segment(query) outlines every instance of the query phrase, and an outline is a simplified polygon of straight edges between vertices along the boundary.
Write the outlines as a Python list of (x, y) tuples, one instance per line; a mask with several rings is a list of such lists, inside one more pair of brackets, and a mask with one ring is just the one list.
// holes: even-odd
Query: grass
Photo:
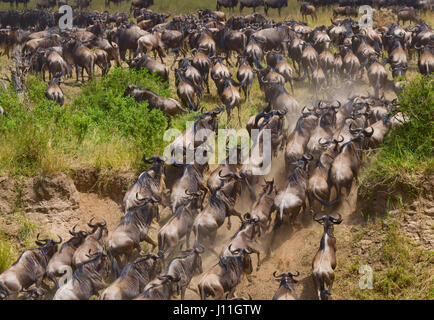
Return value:
[(13, 249), (11, 244), (3, 233), (1, 231), (0, 236), (0, 273), (4, 272), (12, 263), (13, 262), (12, 258), (13, 254)]
[[(403, 211), (400, 211), (393, 216), (371, 222), (366, 226), (357, 230), (351, 230), (351, 237), (349, 242), (351, 246), (346, 259), (341, 258), (342, 267), (338, 267), (337, 277), (339, 278), (334, 289), (339, 298), (348, 298), (369, 300), (388, 299), (432, 299), (434, 291), (432, 279), (433, 269), (433, 252), (409, 240), (401, 229), (400, 222), (403, 218)], [(363, 264), (371, 267), (373, 271), (373, 289), (360, 289), (359, 284), (360, 275), (358, 270)], [(360, 254), (354, 246), (362, 241), (372, 241), (364, 254)]]
[(89, 166), (105, 170), (132, 170), (140, 168), (142, 155), (149, 156), (160, 152), (164, 146), (162, 136), (167, 124), (167, 120), (160, 110), (149, 110), (145, 102), (138, 103), (131, 97), (123, 97), (123, 93), (128, 83), (140, 85), (151, 89), (164, 96), (170, 95), (164, 84), (155, 77), (143, 71), (128, 71), (117, 67), (107, 76), (93, 80), (83, 86), (81, 92), (62, 108), (45, 98), (44, 93), (47, 84), (34, 76), (28, 76), (26, 83), (26, 92), (23, 96), (10, 87), (8, 91), (0, 92), (0, 103), (8, 112), (8, 117), (0, 119), (0, 159), (0, 173), (13, 176), (24, 176), (45, 175), (61, 171), (66, 172), (70, 169)]
[(400, 127), (391, 132), (380, 149), (371, 160), (367, 169), (362, 172), (359, 190), (362, 196), (367, 197), (380, 186), (390, 194), (396, 194), (398, 190), (410, 197), (415, 198), (421, 194), (421, 178), (433, 175), (434, 169), (434, 160), (432, 156), (434, 151), (434, 97), (433, 93), (434, 77), (424, 77), (418, 76), (406, 86), (400, 97), (400, 110), (411, 120)]

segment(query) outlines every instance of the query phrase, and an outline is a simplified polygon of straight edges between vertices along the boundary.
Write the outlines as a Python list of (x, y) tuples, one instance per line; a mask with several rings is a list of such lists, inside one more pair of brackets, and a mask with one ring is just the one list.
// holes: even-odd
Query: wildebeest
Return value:
[(62, 239), (55, 241), (51, 239), (40, 239), (38, 233), (36, 243), (40, 247), (27, 250), (21, 254), (17, 261), (4, 272), (0, 276), (0, 299), (16, 299), (19, 292), (30, 287), (33, 283), (38, 289), (42, 284), (42, 282), (46, 273), (46, 268), (50, 259), (54, 255), (57, 250), (57, 245), (62, 242)]
[(60, 246), (60, 248), (50, 259), (46, 269), (46, 277), (51, 280), (55, 285), (56, 290), (60, 287), (56, 277), (61, 276), (65, 274), (69, 268), (72, 268), (72, 258), (75, 251), (83, 242), (88, 233), (85, 231), (75, 231), (76, 225), (68, 232), (73, 236), (71, 238)]
[(202, 259), (200, 255), (204, 252), (204, 248), (200, 246), (182, 252), (182, 256), (177, 257), (171, 260), (164, 273), (164, 275), (168, 275), (174, 277), (172, 278), (180, 280), (176, 282), (177, 290), (176, 290), (181, 296), (181, 300), (184, 300), (186, 290), (190, 283), (193, 276), (203, 273), (202, 264)]
[[(92, 51), (78, 40), (70, 39), (62, 45), (65, 58), (68, 63), (75, 65), (76, 71), (76, 81), (78, 82), (79, 73), (81, 68), (85, 69), (89, 77), (92, 78), (93, 74), (94, 65), (95, 57)], [(84, 83), (84, 73), (82, 70), (82, 80)]]
[(60, 106), (64, 106), (64, 99), (65, 99), (63, 91), (60, 86), (60, 77), (63, 73), (60, 74), (53, 77), (45, 91), (45, 97), (50, 100), (57, 102)]
[(166, 116), (175, 116), (188, 111), (183, 108), (179, 102), (174, 99), (170, 98), (163, 97), (152, 91), (148, 89), (142, 89), (140, 86), (128, 85), (125, 91), (124, 95), (132, 95), (136, 101), (148, 101), (148, 105), (150, 109), (158, 109), (162, 111)]
[(106, 281), (112, 274), (111, 262), (109, 256), (102, 251), (92, 255), (88, 252), (88, 261), (84, 263), (77, 268), (68, 282), (57, 290), (52, 300), (88, 300), (93, 295), (98, 294), (98, 291), (107, 287)]
[(234, 11), (234, 7), (236, 7), (238, 3), (238, 0), (217, 0), (216, 9), (217, 10), (219, 11), (221, 7), (233, 9)]
[(193, 229), (195, 236), (195, 246), (198, 246), (206, 237), (212, 245), (216, 239), (217, 230), (224, 222), (227, 217), (228, 219), (228, 228), (231, 228), (230, 216), (238, 216), (242, 221), (241, 214), (234, 209), (234, 205), (237, 197), (240, 192), (239, 178), (235, 175), (230, 174), (228, 180), (223, 183), (221, 187), (212, 194), (207, 205), (196, 217), (194, 222)]
[(253, 12), (256, 12), (256, 8), (262, 6), (264, 6), (264, 0), (239, 0), (240, 4), (240, 13), (241, 13), (244, 7), (253, 8)]
[(177, 208), (183, 204), (185, 204), (191, 201), (191, 195), (200, 191), (204, 192), (201, 200), (200, 205), (202, 205), (202, 202), (208, 191), (205, 185), (204, 178), (204, 174), (208, 167), (208, 163), (203, 164), (203, 165), (196, 162), (192, 164), (187, 164), (183, 166), (183, 172), (181, 177), (173, 184), (172, 189), (170, 196), (170, 206), (172, 210), (172, 214), (175, 214)]
[(316, 10), (314, 6), (313, 5), (309, 5), (305, 3), (302, 3), (300, 8), (300, 12), (303, 20), (307, 20), (307, 16), (310, 15), (312, 18), (312, 20), (318, 20), (318, 18), (316, 14)]
[(278, 10), (278, 14), (280, 18), (281, 14), (281, 11), (283, 7), (287, 7), (288, 5), (288, 0), (265, 0), (264, 3), (264, 10), (266, 15), (268, 16), (268, 12), (269, 8), (279, 9)]
[(260, 257), (260, 251), (254, 248), (254, 243), (261, 234), (260, 226), (258, 218), (252, 218), (250, 214), (246, 213), (242, 222), (238, 230), (231, 238), (228, 244), (221, 249), (220, 257), (231, 256), (232, 252), (228, 248), (247, 250), (249, 248), (251, 252), (257, 254), (257, 266), (256, 270), (260, 269), (261, 262)]
[(89, 254), (93, 255), (94, 254), (104, 251), (104, 246), (108, 232), (106, 221), (94, 223), (91, 223), (94, 219), (93, 217), (88, 223), (88, 225), (92, 230), (89, 232), (84, 241), (75, 251), (73, 255), (72, 261), (74, 266), (77, 267), (86, 262), (89, 261)]
[(147, 254), (138, 258), (133, 262), (124, 267), (119, 277), (108, 287), (102, 292), (100, 299), (103, 300), (129, 300), (134, 298), (141, 293), (146, 285), (158, 275), (161, 269), (161, 265), (159, 257), (153, 254)]
[(341, 214), (338, 213), (339, 218), (337, 219), (330, 215), (324, 215), (319, 218), (314, 215), (313, 219), (324, 226), (324, 232), (320, 243), (320, 247), (313, 260), (312, 265), (312, 276), (317, 291), (318, 299), (326, 301), (331, 293), (332, 286), (335, 278), (334, 271), (336, 267), (336, 239), (333, 234), (334, 228), (334, 224), (339, 224), (343, 221)]
[(127, 62), (130, 68), (134, 68), (137, 70), (141, 70), (139, 69), (144, 68), (148, 70), (150, 74), (154, 73), (160, 77), (163, 81), (168, 81), (169, 79), (169, 69), (166, 65), (159, 62), (153, 59), (147, 55), (146, 54), (142, 56), (143, 57), (132, 59), (134, 60), (128, 60)]
[(305, 209), (307, 184), (307, 174), (308, 162), (312, 160), (312, 156), (303, 155), (298, 161), (289, 178), (288, 184), (281, 190), (277, 194), (274, 201), (275, 208), (278, 213), (273, 231), (273, 238), (270, 243), (274, 240), (275, 230), (277, 230), (282, 223), (284, 214), (289, 216), (290, 222), (294, 223), (300, 212), (301, 212)]
[(252, 219), (257, 219), (263, 232), (265, 232), (268, 228), (272, 218), (271, 214), (276, 210), (274, 203), (274, 199), (276, 195), (276, 188), (274, 183), (274, 179), (270, 181), (265, 180), (265, 184), (262, 190), (259, 194), (256, 201), (253, 205), (251, 211), (251, 215)]
[[(138, 200), (145, 204), (131, 209), (122, 217), (121, 221), (114, 231), (108, 236), (107, 243), (107, 250), (116, 260), (121, 267), (125, 266), (129, 261), (134, 249), (139, 253), (141, 252), (140, 242), (145, 241), (152, 245), (153, 249), (157, 245), (147, 234), (153, 219), (155, 218), (159, 221), (159, 213), (158, 206), (154, 204), (160, 201), (152, 196), (150, 198), (140, 199)], [(122, 261), (122, 255), (125, 259)]]
[(298, 281), (293, 278), (296, 277), (300, 275), (300, 274), (297, 270), (297, 274), (287, 273), (283, 273), (279, 275), (276, 275), (276, 270), (273, 274), (274, 278), (276, 278), (276, 281), (280, 282), (279, 288), (278, 289), (274, 295), (272, 299), (275, 300), (298, 300), (298, 297), (295, 290), (294, 285), (294, 284), (298, 282)]
[(176, 292), (175, 287), (176, 283), (181, 279), (179, 278), (174, 278), (170, 275), (159, 275), (159, 276), (146, 285), (143, 292), (138, 295), (134, 300), (170, 300)]
[(243, 249), (233, 250), (229, 248), (232, 255), (220, 258), (219, 262), (215, 265), (203, 275), (198, 284), (199, 295), (202, 300), (206, 300), (207, 297), (211, 296), (216, 300), (220, 300), (224, 298), (224, 293), (229, 291), (228, 298), (233, 298), (237, 286), (243, 278), (244, 274), (251, 274), (253, 270), (252, 263), (250, 255), (252, 251), (249, 248), (245, 250)]
[(149, 158), (143, 157), (143, 161), (147, 164), (152, 164), (149, 168), (140, 174), (136, 181), (131, 186), (125, 194), (123, 202), (124, 213), (127, 213), (129, 209), (143, 204), (140, 200), (140, 198), (147, 198), (152, 197), (161, 198), (163, 203), (165, 200), (165, 193), (167, 192), (165, 184), (165, 172), (164, 163), (165, 161), (162, 157), (154, 156)]
[(190, 235), (195, 217), (199, 208), (197, 205), (197, 198), (201, 197), (202, 193), (189, 193), (186, 189), (186, 193), (190, 196), (189, 202), (180, 205), (166, 223), (161, 228), (158, 233), (158, 254), (164, 264), (168, 257), (173, 253), (179, 244), (181, 239), (185, 237), (186, 248), (190, 247), (189, 243)]

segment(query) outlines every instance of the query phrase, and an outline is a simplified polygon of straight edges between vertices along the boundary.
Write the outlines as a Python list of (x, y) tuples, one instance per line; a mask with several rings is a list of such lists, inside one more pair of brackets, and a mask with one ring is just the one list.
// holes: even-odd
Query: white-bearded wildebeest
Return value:
[(185, 237), (186, 248), (190, 248), (189, 242), (191, 231), (196, 214), (200, 208), (201, 202), (203, 202), (198, 199), (202, 196), (202, 192), (194, 193), (189, 193), (186, 189), (185, 192), (189, 197), (189, 202), (181, 204), (165, 224), (165, 225), (161, 227), (158, 233), (158, 254), (164, 264), (168, 257), (170, 257), (177, 248), (182, 238)]
[(133, 68), (137, 70), (144, 68), (150, 73), (154, 73), (160, 77), (163, 81), (169, 81), (169, 69), (166, 65), (159, 62), (145, 54), (141, 57), (138, 57), (127, 61), (128, 65), (129, 65), (130, 69)]
[(151, 164), (151, 167), (141, 173), (137, 179), (127, 191), (123, 199), (124, 212), (127, 213), (132, 208), (139, 206), (143, 204), (138, 198), (151, 198), (149, 197), (162, 198), (163, 205), (165, 201), (166, 188), (165, 183), (165, 175), (164, 160), (160, 157), (154, 156), (150, 158), (143, 157), (143, 161), (147, 164)]
[(252, 252), (250, 248), (246, 249), (231, 250), (231, 247), (229, 249), (233, 256), (222, 257), (216, 265), (206, 272), (204, 274), (198, 284), (199, 295), (202, 300), (206, 300), (207, 297), (211, 296), (216, 300), (220, 300), (224, 298), (224, 293), (229, 291), (228, 297), (229, 299), (233, 297), (237, 286), (242, 281), (244, 274), (250, 275), (253, 272), (252, 263), (250, 255)]
[(233, 255), (229, 248), (246, 250), (249, 248), (251, 252), (257, 254), (257, 271), (259, 270), (261, 262), (260, 259), (260, 251), (254, 248), (254, 242), (261, 236), (261, 232), (258, 218), (252, 218), (250, 214), (246, 213), (240, 227), (236, 233), (232, 236), (228, 244), (221, 249), (220, 257), (232, 256)]
[(105, 289), (101, 295), (100, 300), (130, 300), (134, 298), (143, 291), (145, 286), (159, 274), (161, 270), (161, 262), (158, 256), (151, 254), (146, 254), (146, 255), (138, 258), (133, 262), (124, 267), (120, 275), (110, 286)]
[(238, 0), (217, 0), (216, 9), (217, 10), (219, 11), (221, 7), (228, 8), (230, 8), (233, 12), (234, 10), (234, 9), (237, 5), (238, 4)]
[(297, 270), (297, 274), (287, 273), (283, 273), (279, 275), (276, 275), (276, 271), (274, 271), (273, 274), (274, 278), (276, 278), (276, 281), (280, 282), (279, 288), (277, 290), (272, 299), (273, 300), (298, 300), (298, 297), (295, 290), (294, 285), (294, 284), (298, 282), (298, 281), (293, 278), (296, 277), (300, 275), (300, 274)]
[(46, 273), (46, 268), (50, 259), (54, 255), (57, 250), (57, 245), (62, 242), (61, 237), (57, 242), (51, 239), (40, 239), (38, 234), (35, 242), (40, 248), (29, 249), (22, 253), (16, 262), (0, 275), (0, 299), (9, 299), (14, 300), (20, 292), (34, 284), (38, 288), (40, 287)]
[(48, 86), (45, 91), (45, 97), (50, 100), (57, 102), (60, 106), (64, 106), (64, 99), (65, 99), (63, 91), (60, 86), (60, 78), (61, 74), (59, 74), (54, 77), (50, 82)]
[(175, 294), (174, 288), (176, 284), (181, 278), (174, 278), (170, 275), (159, 275), (156, 279), (152, 280), (144, 289), (144, 291), (137, 296), (134, 300), (170, 300)]
[[(207, 141), (213, 134), (217, 134), (218, 130), (218, 119), (217, 117), (225, 108), (215, 108), (214, 110), (206, 112), (199, 116), (192, 126), (189, 127), (170, 144), (170, 163), (182, 165), (186, 163), (187, 150), (192, 150), (197, 151), (197, 147), (204, 147)], [(182, 159), (179, 159), (181, 155)]]
[(324, 215), (317, 219), (315, 214), (313, 219), (324, 226), (324, 232), (320, 243), (320, 247), (312, 262), (312, 275), (315, 285), (317, 291), (318, 299), (323, 300), (327, 300), (329, 295), (330, 295), (335, 276), (333, 271), (336, 267), (336, 239), (333, 234), (334, 224), (340, 224), (342, 221), (342, 217), (338, 212), (339, 218), (337, 219), (329, 215)]
[(57, 290), (52, 300), (88, 300), (93, 295), (98, 294), (99, 290), (106, 288), (108, 285), (106, 282), (112, 274), (111, 262), (109, 256), (103, 252), (99, 252), (95, 254), (90, 254), (90, 250), (88, 253), (88, 260), (77, 268), (68, 282)]
[(240, 2), (240, 15), (244, 7), (253, 8), (253, 12), (256, 12), (256, 8), (262, 6), (264, 6), (264, 0), (239, 0)]
[(308, 163), (312, 160), (312, 156), (303, 155), (298, 161), (290, 176), (286, 187), (279, 191), (274, 200), (274, 205), (278, 214), (275, 220), (275, 224), (273, 228), (273, 232), (267, 251), (268, 256), (271, 252), (271, 247), (274, 241), (278, 229), (282, 224), (284, 215), (288, 215), (289, 219), (290, 225), (295, 223), (299, 213), (304, 211), (306, 207), (306, 196)]
[(280, 18), (281, 15), (281, 11), (283, 7), (288, 7), (288, 0), (265, 0), (264, 7), (265, 14), (268, 16), (268, 12), (269, 8), (278, 9), (278, 14)]
[(134, 250), (135, 248), (139, 254), (141, 251), (140, 242), (145, 241), (152, 245), (152, 250), (156, 247), (156, 243), (147, 234), (150, 226), (154, 218), (159, 222), (159, 210), (156, 204), (160, 200), (153, 197), (140, 199), (138, 200), (145, 204), (131, 209), (122, 217), (121, 221), (114, 231), (108, 236), (107, 243), (107, 250), (116, 260), (117, 264), (122, 268), (129, 262)]
[(324, 199), (329, 199), (330, 195), (329, 176), (329, 172), (333, 161), (339, 151), (339, 143), (343, 142), (343, 138), (341, 135), (340, 140), (333, 139), (329, 140), (324, 139), (323, 142), (321, 137), (318, 142), (323, 149), (325, 149), (321, 154), (317, 162), (315, 167), (310, 175), (308, 183), (307, 193), (309, 204), (309, 208), (312, 213), (314, 212), (314, 205), (316, 200), (320, 202), (323, 206), (322, 209), (324, 209)]
[(251, 215), (252, 219), (257, 219), (263, 233), (268, 229), (268, 228), (272, 218), (271, 215), (276, 209), (274, 205), (274, 200), (277, 193), (276, 188), (274, 184), (274, 179), (270, 181), (266, 181), (264, 178), (265, 185), (262, 186), (262, 190), (259, 194), (255, 202), (252, 207), (251, 211)]
[(318, 120), (318, 115), (315, 110), (304, 111), (305, 107), (302, 111), (302, 116), (298, 120), (295, 128), (292, 133), (288, 136), (286, 145), (285, 150), (285, 158), (286, 172), (290, 173), (299, 159), (302, 157), (306, 150), (307, 143), (308, 143), (312, 132), (316, 127)]
[(74, 266), (77, 267), (85, 262), (89, 261), (89, 253), (93, 255), (94, 254), (104, 251), (104, 247), (108, 232), (106, 221), (93, 224), (92, 222), (94, 218), (93, 218), (88, 222), (88, 226), (92, 229), (88, 234), (83, 242), (75, 251), (73, 255), (72, 261)]
[(76, 80), (78, 83), (80, 68), (82, 68), (82, 82), (84, 82), (84, 74), (83, 70), (85, 69), (89, 77), (92, 78), (93, 74), (95, 58), (93, 52), (89, 48), (84, 45), (79, 40), (71, 39), (66, 42), (62, 44), (63, 51), (66, 61), (72, 65), (75, 65), (76, 71)]
[(56, 277), (61, 276), (65, 274), (69, 268), (72, 268), (72, 258), (77, 248), (81, 245), (88, 234), (86, 231), (75, 231), (76, 225), (69, 232), (72, 236), (71, 238), (60, 246), (60, 248), (50, 259), (46, 269), (46, 277), (51, 280), (55, 285), (56, 290), (60, 287)]
[(170, 203), (172, 211), (174, 215), (178, 207), (186, 203), (191, 200), (190, 194), (198, 193), (199, 191), (203, 191), (203, 195), (199, 205), (202, 206), (203, 201), (208, 191), (205, 185), (204, 178), (204, 173), (209, 167), (208, 162), (203, 165), (196, 162), (192, 164), (187, 164), (183, 166), (183, 171), (182, 175), (173, 185), (172, 190), (170, 196)]
[[(230, 216), (234, 215), (239, 217), (242, 221), (241, 214), (234, 209), (235, 202), (237, 197), (240, 192), (240, 177), (234, 174), (229, 174), (229, 179), (225, 182), (222, 183), (222, 187), (217, 190), (212, 194), (206, 207), (196, 216), (193, 227), (193, 230), (195, 234), (195, 247), (199, 246), (200, 242), (205, 238), (207, 238), (212, 246), (214, 244), (218, 228), (223, 224), (225, 219), (228, 218), (228, 230), (231, 227)], [(207, 247), (212, 251), (214, 250), (210, 247)]]
[(346, 187), (347, 195), (349, 195), (353, 179), (357, 179), (363, 143), (364, 137), (371, 137), (374, 131), (371, 127), (372, 130), (369, 132), (365, 129), (360, 131), (360, 132), (356, 137), (345, 143), (340, 147), (338, 155), (333, 160), (329, 173), (329, 182), (330, 190), (333, 186), (336, 191), (336, 200), (331, 201), (330, 205), (338, 203), (341, 197), (341, 191), (342, 187)]
[(190, 283), (193, 276), (203, 273), (202, 264), (202, 259), (200, 254), (204, 252), (204, 248), (200, 245), (199, 247), (190, 249), (182, 252), (182, 256), (172, 259), (166, 269), (163, 275), (168, 275), (173, 277), (175, 279), (180, 279), (176, 284), (176, 290), (181, 296), (181, 300), (184, 300), (186, 290)]

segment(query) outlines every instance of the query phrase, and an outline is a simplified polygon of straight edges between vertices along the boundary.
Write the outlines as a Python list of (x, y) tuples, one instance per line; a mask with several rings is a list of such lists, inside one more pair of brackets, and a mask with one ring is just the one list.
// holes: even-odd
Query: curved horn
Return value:
[(63, 240), (61, 236), (57, 235), (59, 239), (59, 241), (54, 241), (53, 239), (54, 244), (56, 245), (62, 243)]
[(338, 136), (342, 139), (339, 140), (333, 139), (333, 142), (336, 144), (340, 143), (344, 141), (344, 137), (342, 135)]
[(338, 219), (335, 218), (331, 216), (329, 216), (333, 223), (338, 224), (340, 224), (343, 220), (342, 216), (341, 214), (337, 212), (338, 216)]
[(76, 236), (78, 234), (75, 230), (76, 226), (77, 227), (77, 223), (76, 225), (75, 224), (71, 230), (69, 230), (69, 232), (72, 236)]
[(297, 269), (296, 272), (298, 274), (287, 273), (293, 277), (297, 277), (301, 274), (300, 273)]
[(323, 138), (322, 136), (320, 139), (319, 137), (318, 143), (322, 146), (324, 146), (330, 143), (330, 142), (326, 140), (325, 142), (321, 142), (321, 141)]
[(352, 134), (354, 134), (358, 133), (362, 130), (361, 128), (357, 128), (355, 129), (351, 126), (353, 126), (353, 123), (350, 123), (349, 130)]
[(88, 226), (92, 228), (96, 228), (96, 225), (94, 224), (92, 224), (92, 222), (95, 218), (96, 217), (92, 217), (91, 219), (87, 224)]
[(277, 271), (274, 271), (273, 274), (274, 277), (276, 278), (280, 278), (285, 275), (284, 274), (284, 273), (279, 274), (281, 275), (276, 276)]

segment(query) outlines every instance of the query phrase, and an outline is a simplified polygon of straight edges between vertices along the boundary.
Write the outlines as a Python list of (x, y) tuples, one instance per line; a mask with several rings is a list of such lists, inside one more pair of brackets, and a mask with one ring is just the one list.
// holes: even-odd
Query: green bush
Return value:
[(22, 176), (27, 176), (65, 171), (75, 166), (93, 166), (102, 169), (139, 169), (142, 165), (140, 161), (143, 155), (148, 156), (162, 152), (164, 146), (163, 135), (167, 125), (167, 119), (161, 111), (148, 109), (147, 102), (136, 102), (131, 96), (123, 97), (124, 91), (128, 84), (133, 84), (148, 88), (163, 96), (169, 96), (169, 92), (164, 84), (155, 76), (143, 71), (127, 70), (115, 68), (111, 73), (99, 79), (95, 79), (82, 87), (81, 94), (70, 103), (62, 107), (45, 98), (46, 83), (34, 76), (29, 76), (26, 82), (26, 94), (20, 94), (13, 89), (0, 92), (0, 103), (7, 112), (8, 117), (0, 117), (0, 173)]
[(407, 197), (415, 197), (421, 192), (420, 183), (420, 178), (433, 173), (434, 165), (433, 156), (434, 125), (433, 121), (434, 111), (433, 76), (429, 77), (418, 76), (404, 88), (399, 98), (400, 110), (410, 120), (401, 126), (391, 131), (374, 157), (370, 166), (362, 172), (359, 189), (362, 196), (367, 198), (374, 194), (379, 184), (390, 194), (404, 192)]
[(4, 272), (11, 264), (13, 262), (12, 259), (12, 255), (13, 251), (12, 247), (9, 242), (6, 238), (3, 233), (0, 233), (0, 273)]

